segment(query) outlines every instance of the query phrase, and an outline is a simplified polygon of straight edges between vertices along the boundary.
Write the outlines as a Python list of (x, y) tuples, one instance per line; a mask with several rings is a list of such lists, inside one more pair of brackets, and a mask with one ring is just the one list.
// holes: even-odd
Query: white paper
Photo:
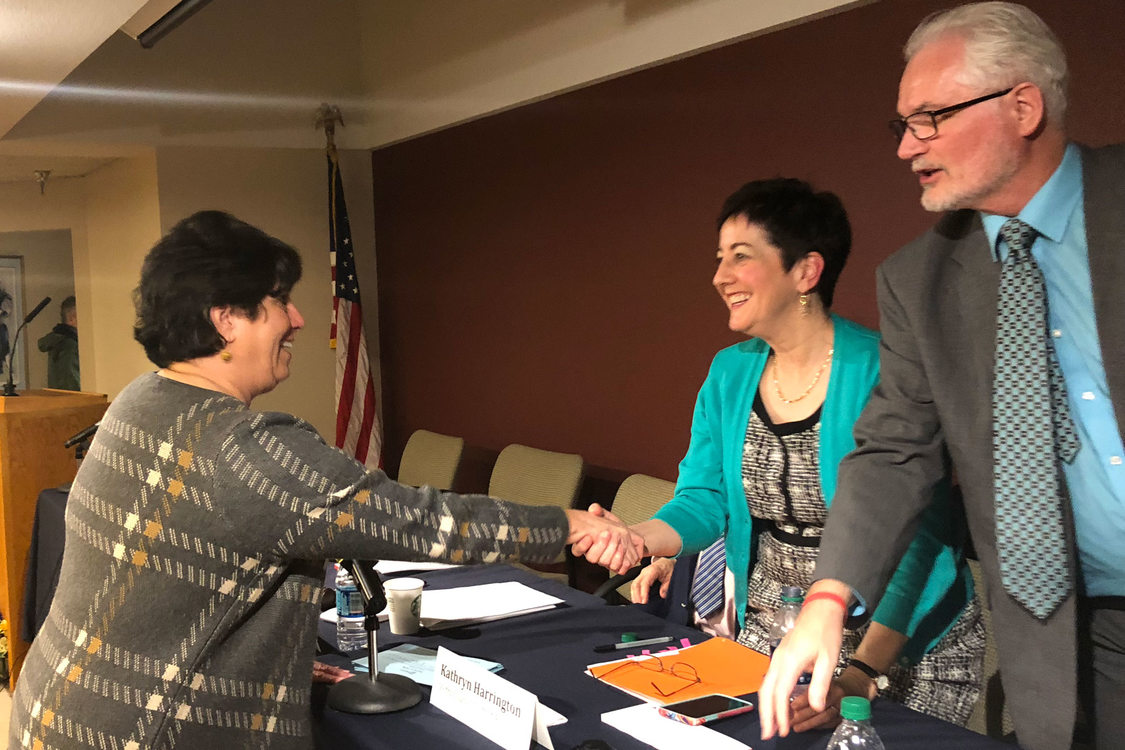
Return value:
[[(423, 626), (435, 631), (473, 623), (491, 621), (549, 609), (561, 604), (563, 600), (514, 581), (448, 589), (432, 590), (427, 588), (423, 590), (420, 618)], [(321, 613), (320, 620), (334, 624), (337, 619), (336, 610), (332, 608)], [(381, 622), (388, 621), (389, 610), (385, 607), (378, 615)]]
[(702, 725), (692, 726), (661, 716), (656, 707), (647, 703), (601, 714), (603, 722), (659, 750), (680, 750), (687, 747), (706, 748), (710, 750), (752, 750), (750, 746)]
[(408, 571), (428, 571), (456, 567), (456, 565), (438, 562), (419, 562), (387, 560), (381, 560), (374, 565), (374, 570), (381, 575), (386, 576)]
[[(338, 614), (335, 608), (330, 608), (330, 609), (322, 611), (320, 615), (320, 620), (329, 623), (335, 624), (338, 619)], [(389, 610), (385, 607), (378, 615), (380, 622), (386, 622), (389, 618)]]
[(439, 647), (434, 683), (430, 700), (431, 704), (507, 750), (527, 750), (532, 739), (538, 701), (535, 695), (486, 670), (482, 669), (445, 648)]
[(552, 608), (564, 600), (513, 581), (450, 589), (428, 590), (423, 593), (421, 612), (422, 625), (431, 629), (439, 629), (452, 627), (470, 622), (482, 622), (525, 614)]

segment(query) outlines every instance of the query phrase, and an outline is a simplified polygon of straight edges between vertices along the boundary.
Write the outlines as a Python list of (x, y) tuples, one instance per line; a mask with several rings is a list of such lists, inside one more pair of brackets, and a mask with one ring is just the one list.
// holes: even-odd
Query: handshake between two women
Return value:
[(576, 557), (584, 557), (587, 561), (606, 568), (616, 574), (622, 574), (639, 564), (642, 558), (649, 554), (646, 548), (645, 538), (633, 528), (627, 526), (613, 514), (595, 503), (586, 510), (566, 510), (570, 530), (567, 541)]

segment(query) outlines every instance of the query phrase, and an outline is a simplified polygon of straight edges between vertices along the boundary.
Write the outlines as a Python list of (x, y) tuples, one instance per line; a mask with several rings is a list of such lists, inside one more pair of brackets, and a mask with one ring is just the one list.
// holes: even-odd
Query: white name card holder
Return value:
[(532, 739), (550, 750), (554, 749), (546, 727), (565, 722), (565, 717), (539, 704), (534, 694), (479, 666), (443, 647), (439, 646), (430, 703), (506, 750), (528, 750)]

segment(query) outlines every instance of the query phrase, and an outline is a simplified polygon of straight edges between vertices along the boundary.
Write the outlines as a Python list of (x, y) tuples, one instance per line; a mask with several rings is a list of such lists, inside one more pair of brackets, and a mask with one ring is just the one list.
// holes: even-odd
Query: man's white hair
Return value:
[(1055, 35), (1040, 17), (1023, 5), (1009, 2), (978, 2), (931, 14), (919, 24), (905, 45), (904, 56), (908, 63), (925, 45), (944, 37), (953, 36), (964, 39), (967, 82), (998, 89), (1026, 81), (1034, 84), (1043, 92), (1048, 122), (1063, 129), (1067, 103), (1068, 68), (1064, 49)]

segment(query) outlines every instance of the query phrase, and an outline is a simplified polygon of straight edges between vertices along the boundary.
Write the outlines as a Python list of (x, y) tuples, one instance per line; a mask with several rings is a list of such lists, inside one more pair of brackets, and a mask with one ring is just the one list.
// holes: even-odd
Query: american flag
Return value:
[(329, 345), (336, 350), (335, 392), (336, 396), (336, 446), (371, 469), (378, 468), (381, 462), (381, 445), (374, 389), (370, 373), (368, 354), (351, 234), (336, 151), (329, 147), (328, 158), (331, 268), (333, 288), (333, 314)]

